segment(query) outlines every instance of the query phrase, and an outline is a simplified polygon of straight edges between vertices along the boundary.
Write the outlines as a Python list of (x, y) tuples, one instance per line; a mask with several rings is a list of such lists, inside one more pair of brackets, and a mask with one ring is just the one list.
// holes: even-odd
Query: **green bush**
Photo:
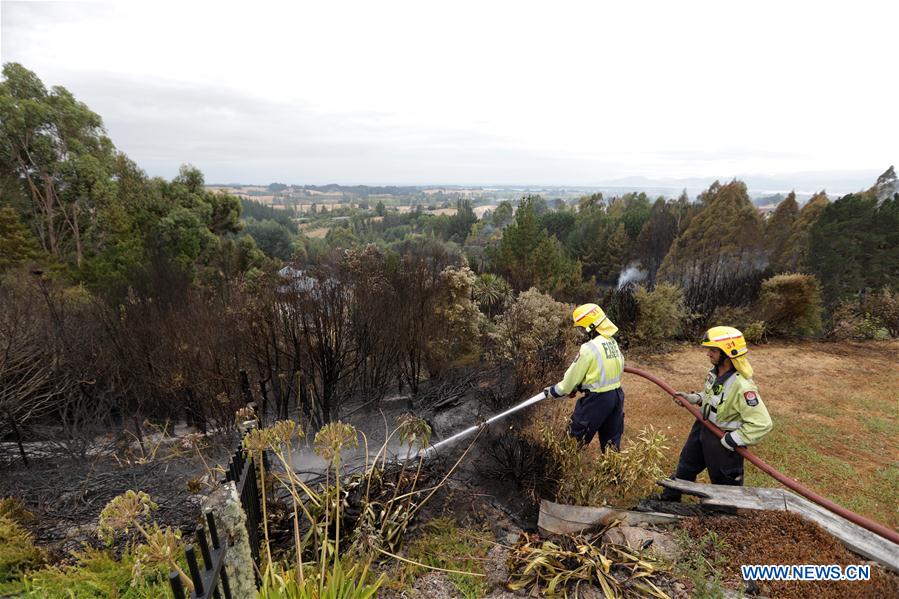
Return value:
[(635, 293), (635, 297), (638, 307), (638, 314), (635, 337), (638, 344), (652, 346), (673, 338), (681, 333), (684, 320), (687, 316), (682, 289), (670, 283), (663, 283), (658, 285), (651, 292), (642, 286), (638, 287)]
[(755, 321), (745, 326), (741, 329), (747, 342), (753, 344), (758, 344), (766, 342), (767, 324), (763, 321)]
[(75, 555), (76, 561), (72, 566), (50, 567), (30, 573), (25, 580), (26, 597), (37, 597), (49, 599), (68, 599), (72, 597), (85, 598), (154, 599), (172, 596), (167, 576), (168, 570), (163, 566), (142, 569), (139, 576), (135, 576), (136, 555), (131, 551), (126, 551), (118, 560), (111, 551), (88, 549)]
[(814, 276), (796, 273), (789, 273), (774, 276), (763, 281), (760, 296), (761, 312), (764, 316), (769, 332), (776, 335), (788, 336), (814, 335), (821, 331), (822, 323), (821, 318), (822, 304), (820, 284)]
[(6, 596), (20, 590), (21, 579), (27, 571), (40, 565), (44, 559), (44, 553), (33, 544), (32, 535), (20, 524), (7, 516), (0, 516), (0, 594)]
[(575, 334), (570, 318), (572, 306), (555, 301), (551, 296), (542, 293), (534, 288), (520, 294), (496, 320), (496, 326), (490, 334), (491, 348), (491, 357), (499, 361), (508, 361), (515, 369), (515, 380), (524, 388), (544, 385), (552, 370), (564, 364), (575, 346)]
[(556, 502), (585, 506), (622, 505), (652, 492), (656, 480), (663, 476), (661, 462), (665, 455), (667, 437), (651, 426), (643, 430), (620, 451), (612, 449), (594, 454), (583, 449), (578, 441), (564, 432), (558, 432), (549, 427), (543, 427), (541, 431), (543, 445), (549, 456), (551, 476), (556, 487), (554, 498)]

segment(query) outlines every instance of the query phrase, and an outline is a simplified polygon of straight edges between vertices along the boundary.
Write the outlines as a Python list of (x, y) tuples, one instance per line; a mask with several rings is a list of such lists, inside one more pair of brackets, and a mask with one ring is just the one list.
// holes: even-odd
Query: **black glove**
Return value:
[(555, 391), (555, 387), (554, 385), (552, 386), (546, 387), (543, 392), (545, 397), (548, 398), (552, 397), (555, 398), (562, 397)]

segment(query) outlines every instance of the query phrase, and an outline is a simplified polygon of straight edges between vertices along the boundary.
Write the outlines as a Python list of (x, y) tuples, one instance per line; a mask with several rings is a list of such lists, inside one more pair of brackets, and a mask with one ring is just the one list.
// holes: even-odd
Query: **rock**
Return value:
[(608, 530), (603, 536), (603, 540), (609, 543), (627, 546), (633, 549), (640, 549), (646, 547), (652, 552), (664, 559), (673, 561), (678, 558), (680, 551), (678, 544), (672, 535), (637, 527), (621, 525)]
[(418, 578), (413, 585), (412, 590), (408, 596), (413, 599), (454, 599), (460, 596), (455, 586), (443, 572), (432, 571)]
[(503, 587), (508, 579), (509, 573), (506, 562), (508, 558), (509, 552), (504, 546), (496, 545), (488, 552), (485, 567), (486, 579), (488, 590), (492, 590)]

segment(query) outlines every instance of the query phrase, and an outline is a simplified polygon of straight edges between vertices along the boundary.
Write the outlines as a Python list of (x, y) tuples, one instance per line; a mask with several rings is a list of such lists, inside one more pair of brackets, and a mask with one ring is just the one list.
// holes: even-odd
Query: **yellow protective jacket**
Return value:
[(735, 371), (721, 383), (716, 383), (717, 379), (714, 367), (709, 374), (702, 395), (702, 411), (705, 417), (725, 432), (732, 432), (732, 438), (740, 445), (752, 445), (757, 443), (774, 427), (771, 418), (754, 382)]
[(552, 387), (552, 394), (558, 397), (568, 395), (577, 388), (584, 391), (601, 392), (619, 388), (624, 366), (624, 359), (616, 341), (610, 337), (598, 335), (595, 338), (581, 345), (578, 357), (567, 370), (562, 381)]

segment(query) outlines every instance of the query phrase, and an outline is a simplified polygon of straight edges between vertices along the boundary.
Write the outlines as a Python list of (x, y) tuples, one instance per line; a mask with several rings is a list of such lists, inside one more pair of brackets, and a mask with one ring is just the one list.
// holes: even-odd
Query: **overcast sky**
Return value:
[(201, 167), (209, 182), (524, 184), (592, 185), (631, 176), (660, 178), (855, 170), (878, 172), (899, 161), (899, 128), (896, 111), (899, 4), (858, 0), (828, 5), (817, 2), (653, 2), (393, 1), (193, 2), (2, 2), (2, 62), (20, 61), (50, 85), (63, 85), (102, 116), (113, 142), (152, 175), (173, 176), (182, 162)]

